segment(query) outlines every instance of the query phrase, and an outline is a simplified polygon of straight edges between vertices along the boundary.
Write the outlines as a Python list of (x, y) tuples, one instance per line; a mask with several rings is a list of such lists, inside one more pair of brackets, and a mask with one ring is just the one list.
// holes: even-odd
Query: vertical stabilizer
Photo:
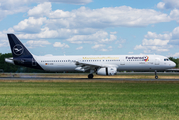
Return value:
[(13, 56), (13, 58), (33, 58), (32, 54), (26, 49), (26, 48), (19, 40), (14, 34), (7, 34), (9, 41), (11, 49)]
[(41, 66), (40, 66), (34, 58), (33, 56), (27, 49), (14, 34), (7, 34), (9, 41), (13, 57), (14, 58), (6, 58), (5, 61), (12, 64), (23, 66), (37, 69), (41, 69), (42, 70)]

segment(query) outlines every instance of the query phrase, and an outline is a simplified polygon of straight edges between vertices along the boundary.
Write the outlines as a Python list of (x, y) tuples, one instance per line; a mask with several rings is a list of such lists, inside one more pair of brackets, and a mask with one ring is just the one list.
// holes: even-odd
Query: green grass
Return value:
[(36, 83), (14, 82), (10, 83), (6, 82), (2, 82), (0, 85), (0, 119), (18, 119), (32, 119), (30, 120), (38, 119), (42, 120), (46, 119), (50, 120), (59, 119), (120, 119), (172, 119), (179, 119), (179, 84), (165, 83), (86, 83), (66, 83), (62, 82), (52, 83)]

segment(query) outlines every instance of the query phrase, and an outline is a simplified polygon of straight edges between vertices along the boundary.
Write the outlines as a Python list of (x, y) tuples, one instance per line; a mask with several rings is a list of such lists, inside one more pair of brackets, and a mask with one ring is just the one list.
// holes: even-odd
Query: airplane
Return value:
[(167, 57), (159, 55), (91, 55), (69, 56), (38, 56), (31, 54), (28, 50), (20, 41), (14, 34), (7, 34), (9, 41), (13, 57), (9, 58), (5, 58), (5, 61), (12, 64), (17, 65), (33, 68), (42, 70), (55, 72), (66, 71), (83, 71), (81, 72), (89, 71), (88, 79), (93, 79), (93, 73), (95, 73), (98, 75), (108, 76), (111, 75), (116, 75), (118, 70), (119, 71), (155, 71), (155, 79), (158, 79), (157, 72), (159, 70), (165, 70), (170, 69), (176, 66), (176, 64), (172, 61), (170, 61)]

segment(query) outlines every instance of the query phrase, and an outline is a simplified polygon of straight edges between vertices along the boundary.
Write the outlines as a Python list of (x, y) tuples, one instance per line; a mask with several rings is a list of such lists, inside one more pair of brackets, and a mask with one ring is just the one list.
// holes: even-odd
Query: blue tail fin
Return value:
[[(41, 66), (37, 63), (33, 56), (27, 49), (19, 40), (14, 34), (7, 34), (9, 41), (13, 57), (13, 59), (9, 59), (10, 62), (8, 63), (14, 63), (12, 64), (23, 66), (32, 68), (39, 69), (43, 70)], [(8, 61), (7, 59), (6, 61)]]
[(13, 56), (13, 58), (33, 58), (32, 54), (26, 49), (26, 48), (19, 40), (14, 34), (7, 34), (9, 41), (11, 49)]

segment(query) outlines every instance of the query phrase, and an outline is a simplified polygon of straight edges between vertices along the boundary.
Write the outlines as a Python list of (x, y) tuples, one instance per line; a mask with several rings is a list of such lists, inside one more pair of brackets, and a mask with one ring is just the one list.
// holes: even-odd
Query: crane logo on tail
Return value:
[(17, 46), (16, 44), (13, 48), (13, 53), (18, 56), (22, 54), (23, 54), (24, 50), (22, 45), (17, 44)]

